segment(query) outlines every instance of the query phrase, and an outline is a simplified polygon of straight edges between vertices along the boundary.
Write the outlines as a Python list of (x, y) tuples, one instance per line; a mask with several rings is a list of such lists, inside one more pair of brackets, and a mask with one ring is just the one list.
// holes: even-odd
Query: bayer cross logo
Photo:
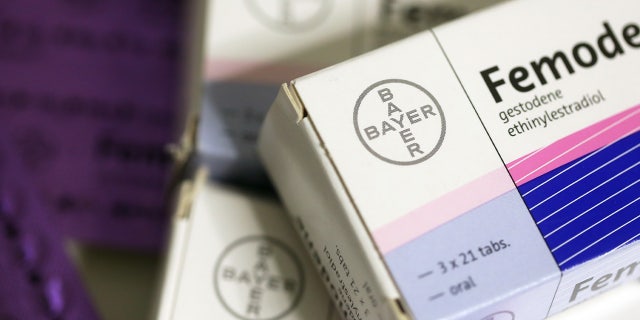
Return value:
[(300, 262), (291, 249), (279, 240), (269, 237), (253, 236), (240, 239), (229, 246), (222, 254), (218, 260), (214, 271), (214, 284), (216, 292), (222, 304), (235, 318), (243, 320), (274, 320), (281, 319), (294, 309), (300, 300), (304, 287), (304, 273)]
[(425, 161), (435, 154), (443, 143), (446, 129), (444, 113), (436, 100), (427, 90), (415, 83), (399, 79), (389, 79), (375, 83), (367, 88), (359, 97), (354, 108), (353, 121), (358, 138), (366, 149), (381, 160), (398, 165), (411, 165)]
[(308, 30), (318, 25), (328, 16), (330, 9), (332, 0), (245, 0), (248, 7), (255, 17), (264, 24), (277, 30), (289, 32), (304, 31)]

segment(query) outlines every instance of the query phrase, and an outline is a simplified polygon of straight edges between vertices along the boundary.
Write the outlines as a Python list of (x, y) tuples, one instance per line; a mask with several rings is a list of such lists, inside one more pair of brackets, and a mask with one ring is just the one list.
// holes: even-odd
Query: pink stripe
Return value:
[(206, 59), (204, 63), (204, 71), (203, 76), (205, 81), (228, 80), (247, 81), (279, 84), (313, 72), (321, 68), (318, 66), (309, 66), (285, 64), (271, 64), (259, 62), (220, 60)]
[[(559, 140), (550, 145), (523, 157), (511, 162), (507, 166), (516, 184), (519, 186), (567, 163), (596, 150), (633, 132), (640, 128), (640, 104), (623, 112), (592, 125)], [(529, 158), (519, 163), (518, 162), (529, 155)]]
[(515, 188), (505, 169), (501, 167), (437, 199), (374, 231), (373, 236), (381, 253), (385, 254), (455, 218)]

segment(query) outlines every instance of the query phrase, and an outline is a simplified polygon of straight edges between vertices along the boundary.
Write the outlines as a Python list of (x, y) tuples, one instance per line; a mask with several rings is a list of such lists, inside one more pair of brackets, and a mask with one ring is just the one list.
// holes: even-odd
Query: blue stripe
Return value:
[[(551, 249), (557, 262), (567, 261), (559, 267), (563, 270), (606, 253), (637, 235), (640, 230), (640, 218), (621, 228), (622, 226), (640, 215), (640, 146), (640, 131), (564, 165), (518, 187), (533, 217)], [(604, 220), (616, 210), (620, 211)], [(610, 236), (605, 236), (620, 227)], [(596, 170), (608, 161), (610, 163)], [(576, 254), (591, 245), (589, 249)], [(602, 240), (593, 246), (598, 239)], [(566, 242), (561, 248), (557, 247)]]

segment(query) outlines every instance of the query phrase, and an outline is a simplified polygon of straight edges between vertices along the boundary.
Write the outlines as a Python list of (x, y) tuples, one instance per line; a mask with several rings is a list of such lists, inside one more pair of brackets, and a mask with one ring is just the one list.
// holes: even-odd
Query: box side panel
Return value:
[(308, 118), (300, 119), (301, 110), (296, 114), (287, 89), (284, 85), (274, 105), (268, 114), (259, 139), (259, 152), (285, 204), (309, 251), (342, 315), (348, 319), (400, 319), (404, 317), (397, 309), (396, 300), (398, 296), (389, 279), (381, 260), (342, 187), (322, 146), (316, 135)]

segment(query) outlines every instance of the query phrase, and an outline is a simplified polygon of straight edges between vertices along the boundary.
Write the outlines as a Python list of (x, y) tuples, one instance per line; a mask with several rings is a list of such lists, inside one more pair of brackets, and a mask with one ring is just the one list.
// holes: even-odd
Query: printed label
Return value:
[[(513, 189), (508, 192), (467, 212), (457, 218), (384, 255), (387, 264), (415, 317), (419, 319), (482, 319), (509, 320), (509, 314), (524, 319), (540, 319), (546, 316), (547, 309), (541, 308), (534, 310), (528, 309), (531, 300), (550, 304), (560, 276), (556, 264), (535, 227), (517, 191)], [(511, 311), (487, 316), (492, 313), (478, 308), (484, 303), (494, 299), (515, 288), (529, 285), (532, 279), (538, 280), (538, 286), (520, 295), (527, 301), (500, 301), (497, 307)], [(524, 254), (530, 259), (520, 259)]]

